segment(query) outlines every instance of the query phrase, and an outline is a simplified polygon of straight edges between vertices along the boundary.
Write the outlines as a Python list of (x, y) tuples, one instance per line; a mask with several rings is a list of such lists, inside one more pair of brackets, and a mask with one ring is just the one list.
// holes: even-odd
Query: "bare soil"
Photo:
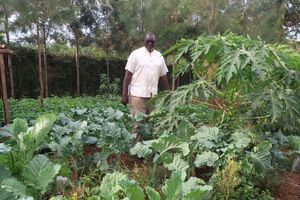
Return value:
[(300, 173), (286, 172), (288, 173), (283, 174), (282, 178), (283, 178), (282, 184), (280, 185), (279, 189), (275, 192), (274, 193), (274, 199), (277, 200), (300, 200)]

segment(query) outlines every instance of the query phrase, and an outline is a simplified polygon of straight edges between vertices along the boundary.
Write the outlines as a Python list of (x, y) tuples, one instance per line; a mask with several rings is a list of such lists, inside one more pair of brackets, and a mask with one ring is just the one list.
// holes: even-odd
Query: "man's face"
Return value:
[(144, 45), (149, 52), (152, 52), (154, 49), (155, 40), (155, 36), (153, 35), (146, 35), (144, 43)]

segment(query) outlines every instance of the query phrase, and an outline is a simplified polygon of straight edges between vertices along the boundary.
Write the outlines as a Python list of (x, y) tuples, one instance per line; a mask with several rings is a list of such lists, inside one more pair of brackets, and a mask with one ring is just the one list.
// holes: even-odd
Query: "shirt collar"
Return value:
[(154, 48), (152, 52), (149, 52), (144, 45), (143, 47), (144, 51), (149, 54), (153, 54), (155, 50)]

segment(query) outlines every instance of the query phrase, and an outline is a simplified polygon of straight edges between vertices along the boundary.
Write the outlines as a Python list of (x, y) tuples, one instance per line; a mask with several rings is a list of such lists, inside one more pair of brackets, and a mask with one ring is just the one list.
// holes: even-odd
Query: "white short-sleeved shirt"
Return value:
[(143, 97), (151, 97), (157, 94), (158, 88), (159, 78), (167, 74), (168, 70), (163, 57), (161, 53), (155, 50), (150, 53), (144, 46), (132, 52), (129, 57), (126, 65), (125, 69), (129, 71), (133, 74), (131, 82), (129, 86), (129, 92), (132, 96)]

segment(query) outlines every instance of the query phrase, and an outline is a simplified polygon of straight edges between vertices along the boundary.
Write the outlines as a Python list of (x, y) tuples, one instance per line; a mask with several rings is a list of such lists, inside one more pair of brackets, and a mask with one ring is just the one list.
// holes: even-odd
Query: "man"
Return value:
[(126, 70), (123, 84), (122, 97), (121, 101), (125, 106), (129, 103), (131, 115), (135, 115), (138, 111), (149, 115), (150, 110), (147, 106), (147, 101), (152, 97), (157, 94), (158, 90), (158, 85), (160, 81), (163, 89), (168, 90), (169, 86), (167, 75), (168, 70), (163, 57), (161, 53), (155, 50), (154, 47), (156, 39), (154, 33), (148, 33), (144, 39), (144, 46), (132, 52), (129, 57), (125, 69)]

